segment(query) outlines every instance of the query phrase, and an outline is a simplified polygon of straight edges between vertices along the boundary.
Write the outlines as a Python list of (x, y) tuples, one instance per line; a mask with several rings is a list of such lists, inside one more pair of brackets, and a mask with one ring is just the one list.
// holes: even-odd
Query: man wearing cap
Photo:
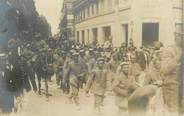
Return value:
[(69, 82), (68, 71), (70, 67), (70, 63), (72, 62), (72, 57), (70, 52), (69, 51), (66, 55), (66, 56), (63, 67), (63, 78), (62, 82), (63, 86), (63, 91), (65, 94), (69, 94), (70, 88)]
[(70, 91), (69, 98), (70, 102), (74, 101), (75, 105), (76, 105), (78, 110), (80, 109), (79, 97), (78, 93), (79, 95), (79, 79), (78, 79), (80, 75), (81, 71), (80, 64), (78, 60), (79, 52), (78, 54), (76, 50), (75, 52), (73, 52), (72, 56), (72, 60), (69, 64), (67, 69), (65, 73), (68, 75), (64, 75), (65, 77), (64, 76), (64, 81), (69, 80), (70, 87)]
[(37, 89), (37, 87), (35, 79), (34, 71), (32, 65), (32, 59), (34, 55), (34, 54), (30, 49), (30, 44), (26, 45), (24, 49), (23, 48), (21, 54), (22, 62), (24, 62), (24, 66), (23, 70), (26, 74), (31, 82), (33, 89), (36, 93)]
[(109, 90), (112, 91), (112, 84), (114, 80), (114, 75), (116, 72), (119, 65), (120, 61), (118, 61), (118, 56), (115, 54), (113, 54), (110, 60), (108, 66), (109, 64), (108, 77), (109, 82), (108, 80), (109, 84)]
[(88, 58), (89, 56), (88, 60), (88, 64), (87, 62), (88, 67), (88, 71), (90, 74), (93, 69), (94, 69), (96, 60), (96, 56), (95, 56), (93, 51), (90, 51), (94, 49), (92, 49), (90, 50), (88, 56), (89, 54)]
[(127, 115), (128, 113), (128, 98), (130, 94), (135, 88), (133, 85), (132, 79), (129, 75), (129, 63), (127, 62), (122, 62), (120, 65), (120, 69), (118, 71), (115, 75), (115, 80), (113, 82), (113, 90), (115, 94), (116, 105), (118, 106), (119, 110), (119, 115)]
[(86, 89), (86, 93), (88, 93), (90, 89), (91, 91), (94, 95), (94, 110), (98, 112), (96, 113), (100, 113), (101, 112), (101, 108), (103, 105), (103, 101), (105, 96), (104, 96), (106, 91), (107, 85), (107, 71), (104, 67), (105, 59), (103, 58), (99, 58), (97, 61), (97, 68), (94, 69), (91, 74), (87, 82)]
[(50, 82), (52, 81), (51, 78), (53, 74), (54, 76), (54, 69), (53, 65), (54, 61), (53, 50), (50, 48), (49, 48), (47, 53), (46, 56), (47, 54), (46, 59), (46, 64), (48, 68), (48, 78)]
[(169, 113), (178, 113), (179, 111), (179, 75), (181, 62), (182, 48), (182, 43), (181, 36), (180, 34), (176, 34), (175, 39), (175, 45), (170, 46), (166, 49), (163, 51), (162, 60), (161, 72), (162, 72), (164, 76), (163, 79), (163, 92), (164, 102), (166, 106), (167, 110), (168, 108)]
[(43, 67), (42, 68), (43, 72), (43, 76), (45, 80), (46, 95), (47, 98), (49, 94), (48, 91), (48, 81), (52, 82), (51, 81), (51, 77), (53, 74), (53, 59), (52, 50), (50, 47), (47, 52), (46, 51), (46, 55), (45, 53), (42, 60), (44, 61), (42, 61), (43, 63)]
[(79, 84), (80, 88), (83, 88), (83, 84), (86, 84), (86, 79), (88, 71), (88, 68), (84, 57), (85, 55), (84, 51), (85, 52), (82, 48), (82, 50), (80, 50), (79, 61), (81, 68), (81, 74), (79, 78)]
[(140, 66), (136, 61), (136, 55), (131, 54), (130, 57), (130, 64), (129, 69), (130, 67), (129, 72), (129, 74), (133, 76), (136, 76), (137, 71), (141, 71), (141, 67)]
[(154, 58), (151, 63), (151, 65), (147, 71), (145, 76), (145, 80), (144, 85), (154, 85), (158, 87), (156, 90), (156, 94), (154, 96), (151, 100), (149, 105), (151, 106), (151, 109), (149, 110), (154, 111), (155, 115), (157, 114), (158, 116), (160, 112), (162, 112), (164, 107), (163, 106), (163, 101), (162, 88), (161, 88), (163, 81), (162, 83), (162, 78), (163, 74), (162, 76), (160, 69), (161, 69), (161, 60), (158, 58)]
[(63, 81), (63, 68), (65, 59), (64, 52), (62, 56), (60, 54), (59, 57), (56, 62), (57, 63), (56, 66), (56, 81), (58, 86), (60, 86), (60, 88), (63, 88), (62, 79)]

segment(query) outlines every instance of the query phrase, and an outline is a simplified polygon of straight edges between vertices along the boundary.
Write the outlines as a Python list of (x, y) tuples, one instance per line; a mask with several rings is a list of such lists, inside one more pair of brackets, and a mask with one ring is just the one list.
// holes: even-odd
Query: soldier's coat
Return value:
[(123, 72), (119, 72), (115, 75), (115, 79), (113, 83), (113, 90), (115, 94), (116, 105), (121, 108), (127, 109), (128, 107), (128, 99), (130, 92), (129, 90), (131, 90), (131, 86), (133, 81), (132, 82), (132, 77), (130, 77), (126, 76)]
[(106, 91), (108, 78), (107, 80), (107, 70), (103, 69), (102, 70), (98, 68), (97, 68), (93, 70), (90, 77), (89, 78), (87, 82), (86, 89), (88, 91), (90, 90), (92, 93), (97, 95), (104, 96), (104, 95)]
[(181, 61), (181, 57), (182, 53), (181, 48), (175, 45), (169, 47), (164, 50), (163, 49), (162, 58), (162, 66), (161, 71), (164, 75), (163, 82), (163, 92), (164, 102), (166, 105), (169, 112), (178, 112), (179, 110), (179, 73)]
[(81, 72), (81, 68), (79, 62), (78, 62), (70, 61), (72, 62), (68, 62), (66, 67), (66, 72), (64, 72), (64, 81), (65, 81), (69, 80), (70, 86), (70, 92), (69, 99), (71, 100), (73, 99), (76, 105), (79, 105), (79, 100), (78, 96), (79, 90), (79, 81), (78, 79)]

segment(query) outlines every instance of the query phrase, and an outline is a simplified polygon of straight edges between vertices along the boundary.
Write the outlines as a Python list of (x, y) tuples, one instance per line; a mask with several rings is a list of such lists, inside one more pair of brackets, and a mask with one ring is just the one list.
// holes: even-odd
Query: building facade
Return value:
[(174, 44), (175, 32), (181, 32), (182, 28), (182, 0), (76, 0), (73, 4), (73, 10), (75, 22), (74, 26), (75, 32), (76, 41), (84, 44), (88, 44), (94, 42), (101, 44), (108, 40), (111, 35), (113, 45), (117, 47), (124, 43), (128, 44), (129, 40), (133, 39), (135, 46), (150, 45), (155, 41), (159, 41), (164, 43), (164, 45), (169, 45)]
[(59, 28), (60, 28), (60, 32), (66, 36), (67, 38), (72, 39), (74, 38), (74, 16), (72, 10), (73, 6), (73, 2), (76, 0), (64, 0), (63, 2), (63, 6), (61, 12), (62, 15), (61, 16)]

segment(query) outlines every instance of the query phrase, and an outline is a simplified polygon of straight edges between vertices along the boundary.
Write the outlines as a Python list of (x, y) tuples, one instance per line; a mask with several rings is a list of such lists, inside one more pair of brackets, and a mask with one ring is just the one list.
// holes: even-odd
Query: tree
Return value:
[(39, 32), (42, 38), (47, 38), (51, 36), (51, 27), (44, 16), (42, 15), (41, 15), (37, 18), (37, 22), (35, 30), (38, 34)]

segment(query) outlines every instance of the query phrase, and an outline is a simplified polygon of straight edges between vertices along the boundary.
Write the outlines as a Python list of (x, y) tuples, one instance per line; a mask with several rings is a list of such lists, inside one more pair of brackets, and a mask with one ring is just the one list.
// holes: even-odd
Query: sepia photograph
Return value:
[(184, 38), (184, 0), (0, 0), (0, 116), (184, 116)]

